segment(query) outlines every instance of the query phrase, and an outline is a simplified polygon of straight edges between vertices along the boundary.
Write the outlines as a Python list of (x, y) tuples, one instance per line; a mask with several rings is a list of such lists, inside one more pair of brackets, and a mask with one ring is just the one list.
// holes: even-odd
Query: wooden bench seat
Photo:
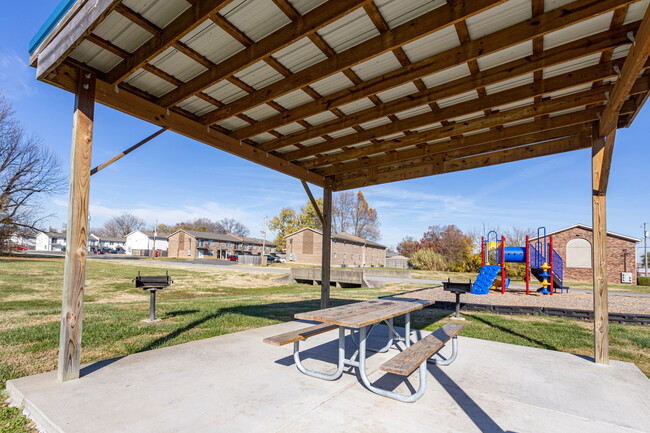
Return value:
[(463, 329), (464, 325), (458, 324), (447, 324), (421, 340), (407, 348), (388, 361), (381, 365), (380, 369), (387, 372), (399, 375), (406, 376), (410, 374), (430, 357), (444, 346), (444, 344), (457, 335)]
[(323, 333), (332, 330), (337, 329), (339, 325), (335, 325), (323, 323), (324, 324), (319, 324), (293, 331), (266, 338), (263, 341), (268, 344), (276, 346), (281, 346), (298, 341), (304, 340), (309, 337)]

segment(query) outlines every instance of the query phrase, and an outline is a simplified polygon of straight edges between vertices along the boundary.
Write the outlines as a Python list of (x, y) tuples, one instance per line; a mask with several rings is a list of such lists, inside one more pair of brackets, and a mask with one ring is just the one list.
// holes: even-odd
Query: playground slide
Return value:
[(481, 270), (476, 280), (473, 284), (471, 294), (488, 294), (490, 289), (493, 285), (495, 280), (500, 273), (501, 269), (500, 265), (484, 265)]

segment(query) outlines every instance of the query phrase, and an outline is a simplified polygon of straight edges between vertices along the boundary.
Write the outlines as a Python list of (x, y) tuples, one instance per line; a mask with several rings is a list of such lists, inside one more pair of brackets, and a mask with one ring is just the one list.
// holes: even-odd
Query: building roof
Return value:
[[(345, 232), (339, 233), (332, 233), (331, 238), (335, 240), (350, 242), (354, 243), (363, 244), (370, 246), (386, 249), (386, 246), (380, 244), (376, 242), (359, 237)], [(306, 230), (310, 230), (322, 236), (322, 231), (312, 228), (306, 227), (289, 234), (284, 237), (287, 238), (301, 232)]]
[(242, 237), (234, 235), (237, 237), (243, 242), (256, 245), (261, 245), (264, 243), (268, 246), (277, 246), (271, 241), (267, 239), (265, 242), (263, 239), (247, 237)]
[(610, 134), (611, 128), (629, 126), (646, 100), (649, 89), (644, 55), (647, 1), (623, 0), (548, 0), (539, 12), (535, 0), (480, 0), (457, 2), (410, 0), (379, 0), (294, 1), (253, 0), (191, 1), (80, 0), (71, 5), (66, 1), (37, 35), (29, 58), (39, 80), (76, 93), (81, 70), (96, 73), (96, 101), (105, 105), (270, 168), (314, 184), (340, 190), (465, 170), (592, 147), (592, 125), (600, 123), (600, 135)]
[[(553, 235), (576, 228), (580, 228), (589, 231), (593, 230), (592, 226), (581, 224), (576, 224), (571, 226), (554, 231), (546, 234), (548, 236)], [(636, 238), (616, 233), (607, 231), (607, 236), (617, 237), (629, 241), (637, 243), (643, 240)], [(537, 240), (538, 238), (539, 237), (530, 238), (530, 241)]]
[(93, 236), (97, 239), (101, 241), (112, 242), (126, 242), (126, 238), (100, 235), (100, 234), (91, 233), (91, 236)]
[(180, 229), (170, 235), (171, 236), (179, 232), (183, 232), (197, 239), (215, 240), (219, 241), (228, 242), (239, 242), (238, 238), (230, 234), (217, 233), (209, 232), (202, 232), (183, 229)]
[(387, 257), (387, 259), (394, 260), (404, 260), (408, 261), (410, 259), (406, 257), (401, 255), (392, 255), (394, 256)]
[[(153, 238), (154, 236), (154, 231), (146, 230), (134, 230), (126, 236), (126, 238), (138, 232), (142, 233), (149, 237), (149, 238)], [(161, 232), (157, 232), (156, 235), (156, 239), (161, 239), (165, 240), (168, 239), (169, 235), (165, 233)]]
[(41, 231), (43, 232), (39, 232), (44, 234), (50, 238), (55, 238), (66, 237), (66, 234), (57, 232)]

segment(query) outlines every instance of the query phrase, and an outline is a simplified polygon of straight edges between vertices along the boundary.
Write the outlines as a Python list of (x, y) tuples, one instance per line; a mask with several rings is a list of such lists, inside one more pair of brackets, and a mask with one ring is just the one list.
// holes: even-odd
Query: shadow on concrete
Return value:
[(429, 365), (428, 370), (440, 384), (443, 388), (454, 400), (481, 432), (488, 433), (515, 433), (504, 431), (480, 406), (439, 367), (433, 365)]
[(121, 356), (115, 358), (104, 360), (98, 361), (94, 363), (88, 365), (80, 369), (80, 378), (91, 374), (98, 370), (107, 366), (125, 357), (126, 356)]

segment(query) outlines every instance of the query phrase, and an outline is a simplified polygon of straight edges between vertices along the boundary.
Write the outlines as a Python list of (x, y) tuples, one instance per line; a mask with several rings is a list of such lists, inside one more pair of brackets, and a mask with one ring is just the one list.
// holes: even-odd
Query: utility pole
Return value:
[(262, 266), (264, 266), (267, 264), (267, 260), (265, 252), (266, 237), (267, 223), (267, 216), (265, 216), (264, 228), (263, 235), (263, 239), (262, 258)]
[(157, 218), (155, 224), (154, 228), (153, 245), (152, 257), (155, 261), (156, 252), (155, 245), (156, 244), (157, 230), (158, 221)]
[(645, 265), (645, 275), (647, 278), (648, 274), (648, 230), (647, 223), (643, 223), (643, 262)]

